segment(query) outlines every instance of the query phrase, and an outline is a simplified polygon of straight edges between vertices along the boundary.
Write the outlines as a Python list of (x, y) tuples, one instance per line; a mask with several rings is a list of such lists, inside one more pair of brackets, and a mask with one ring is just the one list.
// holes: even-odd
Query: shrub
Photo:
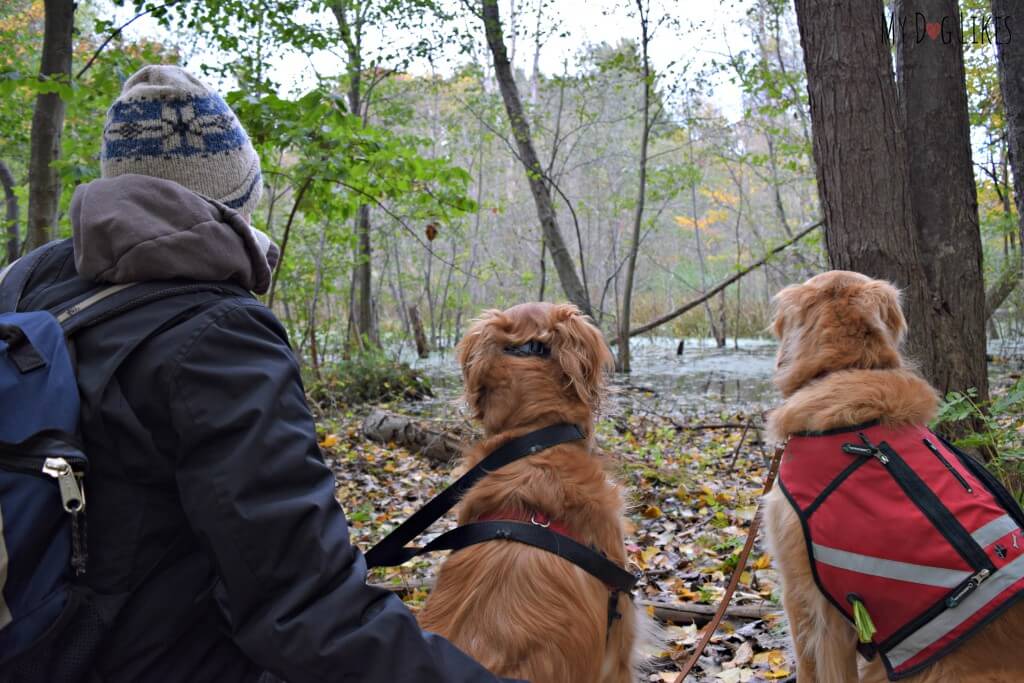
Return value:
[(977, 392), (973, 389), (963, 392), (950, 392), (941, 404), (937, 421), (938, 425), (949, 425), (966, 435), (956, 439), (955, 444), (959, 447), (993, 454), (986, 466), (1009, 487), (1018, 501), (1024, 497), (1024, 434), (1020, 420), (1024, 407), (1024, 378), (1021, 378), (1005, 393), (980, 406), (977, 400)]
[(321, 367), (321, 378), (314, 381), (309, 391), (310, 399), (323, 410), (339, 406), (349, 406), (398, 400), (416, 400), (433, 395), (431, 384), (425, 376), (405, 363), (401, 363), (389, 357), (382, 350), (362, 352), (349, 358)]

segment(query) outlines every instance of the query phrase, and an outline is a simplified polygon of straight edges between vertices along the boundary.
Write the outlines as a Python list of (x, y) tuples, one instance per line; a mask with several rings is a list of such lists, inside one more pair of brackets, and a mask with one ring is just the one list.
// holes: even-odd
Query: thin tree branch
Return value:
[[(740, 270), (708, 290), (701, 296), (666, 314), (648, 323), (633, 329), (628, 333), (630, 337), (640, 335), (676, 318), (709, 300), (727, 287), (751, 272), (767, 263), (771, 257), (791, 246), (824, 225), (824, 221), (819, 221), (803, 229), (791, 239), (777, 246), (768, 252), (764, 257)], [(615, 344), (618, 340), (611, 340), (609, 344)]]
[(167, 8), (177, 4), (181, 0), (170, 0), (164, 4), (149, 8), (144, 11), (137, 14), (131, 19), (115, 29), (98, 47), (86, 63), (75, 76), (76, 81), (81, 79), (84, 74), (93, 64), (109, 43), (115, 38), (120, 35), (122, 31), (137, 20), (155, 11)]

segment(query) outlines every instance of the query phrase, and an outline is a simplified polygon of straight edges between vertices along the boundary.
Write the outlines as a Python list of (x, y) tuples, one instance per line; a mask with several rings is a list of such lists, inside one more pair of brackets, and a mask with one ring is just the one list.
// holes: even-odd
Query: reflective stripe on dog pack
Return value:
[(779, 475), (781, 489), (800, 517), (816, 583), (829, 600), (853, 623), (855, 602), (864, 605), (876, 632), (862, 649), (867, 654), (880, 653), (892, 681), (912, 674), (940, 659), (1024, 594), (1024, 515), (1009, 494), (979, 465), (946, 444), (924, 426), (889, 427), (873, 424), (826, 432), (795, 435), (788, 442)]

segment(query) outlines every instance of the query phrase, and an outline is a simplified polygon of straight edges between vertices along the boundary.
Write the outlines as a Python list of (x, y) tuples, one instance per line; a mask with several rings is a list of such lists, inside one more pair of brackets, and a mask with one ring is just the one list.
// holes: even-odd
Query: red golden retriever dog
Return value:
[[(465, 398), (475, 418), (483, 424), (485, 438), (467, 450), (464, 466), (471, 467), (506, 441), (557, 423), (574, 423), (584, 431), (587, 439), (563, 444), (515, 462), (483, 478), (463, 498), (457, 510), (461, 525), (504, 511), (538, 512), (565, 525), (582, 544), (591, 545), (621, 566), (625, 566), (622, 490), (608, 475), (608, 459), (594, 447), (593, 422), (604, 391), (604, 374), (613, 361), (600, 331), (573, 306), (530, 302), (504, 311), (490, 310), (474, 323), (456, 349), (465, 382)], [(491, 541), (460, 550), (447, 558), (419, 619), (422, 628), (443, 635), (498, 675), (541, 683), (627, 683), (633, 680), (632, 662), (637, 618), (628, 595), (618, 595), (617, 611), (622, 615), (608, 628), (609, 589), (598, 580), (558, 555), (513, 541)], [(550, 353), (520, 357), (505, 350), (538, 341)]]
[[(774, 380), (785, 402), (769, 416), (769, 435), (780, 444), (795, 433), (836, 429), (880, 420), (883, 427), (926, 424), (936, 415), (937, 393), (899, 353), (906, 329), (898, 291), (891, 285), (853, 272), (835, 271), (816, 276), (803, 284), (787, 287), (777, 295), (773, 329), (780, 342)], [(800, 519), (778, 486), (767, 495), (765, 517), (768, 539), (781, 574), (783, 604), (788, 617), (798, 662), (797, 672), (799, 683), (845, 683), (888, 680), (878, 657), (869, 662), (857, 656), (858, 639), (853, 627), (819, 590), (814, 580)], [(1018, 602), (949, 654), (905, 680), (915, 683), (999, 682), (1024, 682), (1024, 603)]]

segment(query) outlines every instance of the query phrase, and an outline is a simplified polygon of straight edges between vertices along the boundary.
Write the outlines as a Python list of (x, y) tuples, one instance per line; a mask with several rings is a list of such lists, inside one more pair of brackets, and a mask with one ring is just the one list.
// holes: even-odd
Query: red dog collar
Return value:
[(584, 542), (566, 524), (559, 520), (553, 520), (543, 513), (535, 511), (524, 511), (501, 510), (497, 512), (479, 517), (476, 521), (482, 522), (489, 521), (508, 521), (527, 522), (543, 528), (547, 528), (552, 531), (568, 537), (580, 543)]

